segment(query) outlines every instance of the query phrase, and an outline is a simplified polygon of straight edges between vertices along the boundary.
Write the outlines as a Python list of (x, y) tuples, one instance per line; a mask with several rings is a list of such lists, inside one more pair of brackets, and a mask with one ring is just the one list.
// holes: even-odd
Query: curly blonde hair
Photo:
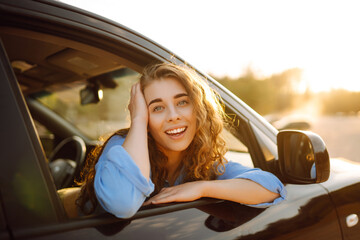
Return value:
[[(201, 77), (192, 69), (186, 66), (180, 66), (169, 63), (160, 63), (145, 68), (140, 80), (142, 91), (150, 84), (154, 81), (166, 78), (173, 78), (180, 82), (184, 87), (194, 107), (194, 113), (196, 116), (196, 132), (193, 140), (187, 149), (184, 157), (180, 165), (184, 177), (182, 182), (187, 182), (201, 180), (211, 180), (215, 179), (217, 175), (221, 175), (225, 170), (225, 166), (226, 160), (224, 156), (227, 150), (225, 141), (222, 135), (222, 131), (224, 127), (225, 114), (224, 109), (219, 100), (220, 98), (209, 86), (205, 79)], [(95, 165), (98, 160), (107, 141), (103, 145), (98, 147), (88, 156), (87, 163), (83, 176), (83, 185), (81, 193), (77, 203), (84, 213), (90, 213), (94, 210), (97, 204), (94, 189)], [(155, 186), (154, 194), (158, 193), (164, 186), (167, 175), (166, 165), (168, 159), (158, 148), (154, 139), (149, 132), (148, 137), (149, 156), (151, 168), (151, 178)], [(128, 129), (123, 129), (114, 133), (112, 136), (117, 135), (126, 136)], [(89, 200), (92, 204), (93, 208), (89, 211), (85, 212), (85, 205)]]

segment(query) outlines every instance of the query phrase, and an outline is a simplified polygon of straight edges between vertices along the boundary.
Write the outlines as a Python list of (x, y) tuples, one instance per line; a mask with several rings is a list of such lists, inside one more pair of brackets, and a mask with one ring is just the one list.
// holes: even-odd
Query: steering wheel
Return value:
[(75, 176), (79, 174), (84, 162), (86, 153), (86, 145), (83, 139), (77, 136), (72, 136), (61, 141), (55, 148), (52, 152), (49, 157), (49, 166), (57, 189), (61, 189), (63, 188), (70, 187), (72, 184)]

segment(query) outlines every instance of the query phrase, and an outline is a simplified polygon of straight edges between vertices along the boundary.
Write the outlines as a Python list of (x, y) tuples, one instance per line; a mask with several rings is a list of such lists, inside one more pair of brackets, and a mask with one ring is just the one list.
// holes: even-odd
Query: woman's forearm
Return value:
[(236, 202), (246, 204), (258, 204), (262, 203), (271, 202), (280, 196), (279, 194), (270, 191), (259, 184), (253, 181), (246, 179), (228, 179), (226, 180), (222, 180), (206, 181), (202, 182), (203, 186), (202, 189), (202, 193), (203, 197), (208, 197), (222, 199)]
[(230, 179), (226, 180), (198, 181), (190, 182), (162, 189), (158, 194), (148, 200), (144, 205), (153, 204), (158, 204), (170, 202), (181, 202), (192, 201), (204, 197), (209, 197), (232, 201), (244, 204), (254, 205), (264, 203), (271, 203), (281, 195), (277, 193), (272, 192), (255, 182), (245, 179)]
[(143, 94), (141, 90), (140, 83), (137, 83), (132, 86), (131, 91), (131, 95), (130, 102), (128, 107), (130, 112), (131, 118), (131, 125), (128, 133), (123, 144), (123, 147), (131, 157), (135, 163), (139, 168), (143, 176), (148, 180), (150, 175), (150, 168), (147, 137), (148, 118), (148, 114), (147, 105), (144, 98)]
[(150, 167), (148, 147), (147, 134), (147, 125), (142, 121), (137, 122), (133, 121), (128, 134), (123, 144), (123, 147), (128, 153), (139, 168), (144, 177), (148, 180), (150, 175)]

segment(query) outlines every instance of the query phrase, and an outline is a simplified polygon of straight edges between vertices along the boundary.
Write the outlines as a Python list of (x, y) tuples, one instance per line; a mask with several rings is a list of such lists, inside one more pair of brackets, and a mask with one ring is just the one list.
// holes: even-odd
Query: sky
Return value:
[(293, 68), (299, 68), (303, 70), (303, 88), (308, 87), (316, 92), (339, 88), (356, 91), (360, 91), (360, 1), (340, 0), (231, 0), (214, 1), (210, 0), (184, 0), (178, 1), (160, 0), (61, 0), (67, 3), (101, 15), (120, 23), (150, 38), (176, 54), (200, 70), (218, 77), (227, 76), (235, 78), (241, 76), (250, 68), (260, 77), (266, 77)]

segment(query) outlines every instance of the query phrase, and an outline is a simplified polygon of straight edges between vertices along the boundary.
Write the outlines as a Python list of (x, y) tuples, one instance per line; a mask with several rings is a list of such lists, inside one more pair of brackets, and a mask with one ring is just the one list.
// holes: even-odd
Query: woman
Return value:
[(129, 107), (131, 118), (131, 125), (129, 129), (116, 132), (93, 156), (95, 165), (90, 166), (78, 203), (83, 213), (89, 213), (95, 210), (96, 206), (121, 218), (127, 218), (133, 216), (142, 205), (155, 204), (183, 201), (191, 201), (204, 197), (210, 197), (228, 200), (257, 207), (266, 207), (282, 201), (285, 197), (285, 189), (281, 182), (272, 174), (261, 170), (248, 168), (234, 162), (227, 162), (224, 156), (226, 149), (225, 142), (221, 134), (223, 127), (223, 121), (224, 113), (216, 95), (202, 78), (189, 69), (171, 64), (164, 63), (151, 66), (145, 70), (139, 82), (132, 87)]

